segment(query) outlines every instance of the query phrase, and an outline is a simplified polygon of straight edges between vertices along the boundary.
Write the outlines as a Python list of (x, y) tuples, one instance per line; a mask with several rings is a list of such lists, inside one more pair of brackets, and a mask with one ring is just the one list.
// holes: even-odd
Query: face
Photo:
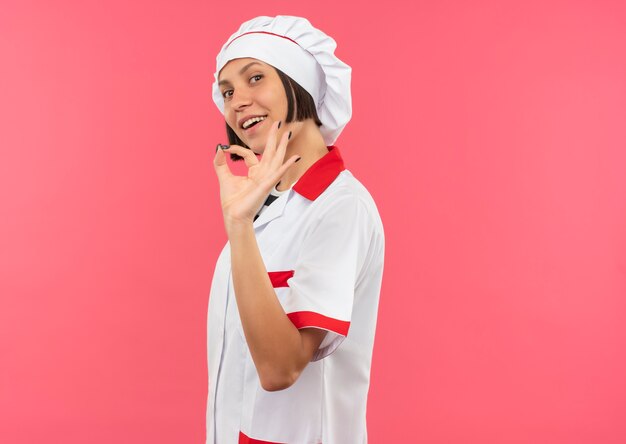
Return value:
[(277, 73), (273, 67), (259, 60), (251, 58), (242, 58), (229, 61), (221, 70), (218, 77), (220, 91), (224, 99), (224, 116), (227, 123), (242, 141), (255, 152), (261, 154), (264, 150), (269, 130), (273, 123), (277, 121), (283, 121), (278, 136), (279, 141), (286, 126), (285, 121), (287, 113), (287, 100), (284, 87)]

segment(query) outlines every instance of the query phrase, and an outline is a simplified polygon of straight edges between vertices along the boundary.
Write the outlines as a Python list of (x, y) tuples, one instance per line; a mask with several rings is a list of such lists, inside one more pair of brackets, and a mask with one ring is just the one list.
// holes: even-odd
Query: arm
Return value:
[(327, 332), (316, 328), (306, 328), (298, 330), (288, 318), (279, 301), (273, 288), (258, 247), (253, 226), (250, 221), (227, 223), (227, 230), (231, 246), (232, 275), (237, 304), (245, 336), (263, 388), (269, 391), (281, 390), (289, 387), (294, 383), (319, 347)]
[(223, 149), (216, 149), (214, 164), (220, 185), (220, 195), (225, 225), (231, 247), (232, 274), (237, 303), (245, 337), (262, 386), (266, 390), (278, 390), (287, 388), (294, 383), (321, 343), (326, 333), (325, 329), (297, 329), (290, 321), (282, 307), (273, 288), (257, 244), (253, 224), (253, 217), (271, 189), (300, 157), (295, 155), (283, 163), (289, 136), (287, 132), (283, 133), (280, 143), (277, 143), (278, 121), (271, 128), (263, 155), (260, 162), (252, 151), (236, 145), (231, 145), (228, 151), (242, 156), (248, 168), (248, 176), (234, 176), (228, 167)]

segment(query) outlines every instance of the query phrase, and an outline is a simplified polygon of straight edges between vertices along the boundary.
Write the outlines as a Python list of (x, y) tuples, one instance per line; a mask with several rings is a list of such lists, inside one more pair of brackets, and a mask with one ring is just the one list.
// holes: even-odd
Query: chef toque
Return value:
[(222, 68), (232, 59), (248, 57), (255, 58), (273, 66), (286, 74), (306, 90), (313, 98), (321, 124), (320, 131), (327, 146), (332, 146), (351, 117), (351, 67), (335, 57), (336, 42), (329, 36), (312, 26), (308, 19), (292, 16), (280, 16), (272, 17), (260, 16), (243, 23), (237, 32), (233, 34), (223, 46), (216, 58), (215, 80), (213, 84), (213, 99), (220, 111), (224, 114), (224, 101), (218, 85), (218, 76)]

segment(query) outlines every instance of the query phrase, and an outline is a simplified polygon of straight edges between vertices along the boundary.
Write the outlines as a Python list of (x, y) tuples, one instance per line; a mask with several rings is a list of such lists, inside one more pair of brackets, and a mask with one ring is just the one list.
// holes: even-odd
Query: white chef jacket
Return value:
[(211, 286), (208, 313), (208, 362), (209, 384), (206, 417), (206, 444), (276, 443), (299, 444), (346, 444), (367, 442), (366, 407), (373, 344), (384, 259), (384, 231), (377, 208), (367, 189), (345, 168), (338, 147), (331, 146), (328, 153), (309, 168), (291, 189), (281, 195), (264, 210), (253, 224), (260, 252), (277, 296), (287, 316), (297, 328), (314, 327), (328, 331), (320, 347), (293, 385), (281, 391), (268, 392), (262, 388), (243, 333), (232, 282), (230, 248), (228, 242), (218, 258)]

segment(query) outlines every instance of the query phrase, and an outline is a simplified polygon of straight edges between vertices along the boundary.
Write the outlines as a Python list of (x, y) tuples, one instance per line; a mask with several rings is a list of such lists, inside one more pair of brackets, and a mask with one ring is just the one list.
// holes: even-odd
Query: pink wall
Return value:
[(209, 97), (215, 54), (241, 21), (262, 14), (302, 14), (339, 41), (338, 54), (353, 67), (354, 117), (338, 142), (350, 170), (371, 190), (386, 227), (387, 253), (368, 413), (371, 443), (626, 443), (626, 7), (622, 1), (475, 1), (381, 2), (378, 6), (325, 0), (298, 7), (285, 2), (132, 1), (2, 1), (0, 16), (0, 443), (202, 443), (206, 392), (206, 307), (213, 265), (225, 241), (212, 162), (215, 143), (225, 141), (222, 118)]

